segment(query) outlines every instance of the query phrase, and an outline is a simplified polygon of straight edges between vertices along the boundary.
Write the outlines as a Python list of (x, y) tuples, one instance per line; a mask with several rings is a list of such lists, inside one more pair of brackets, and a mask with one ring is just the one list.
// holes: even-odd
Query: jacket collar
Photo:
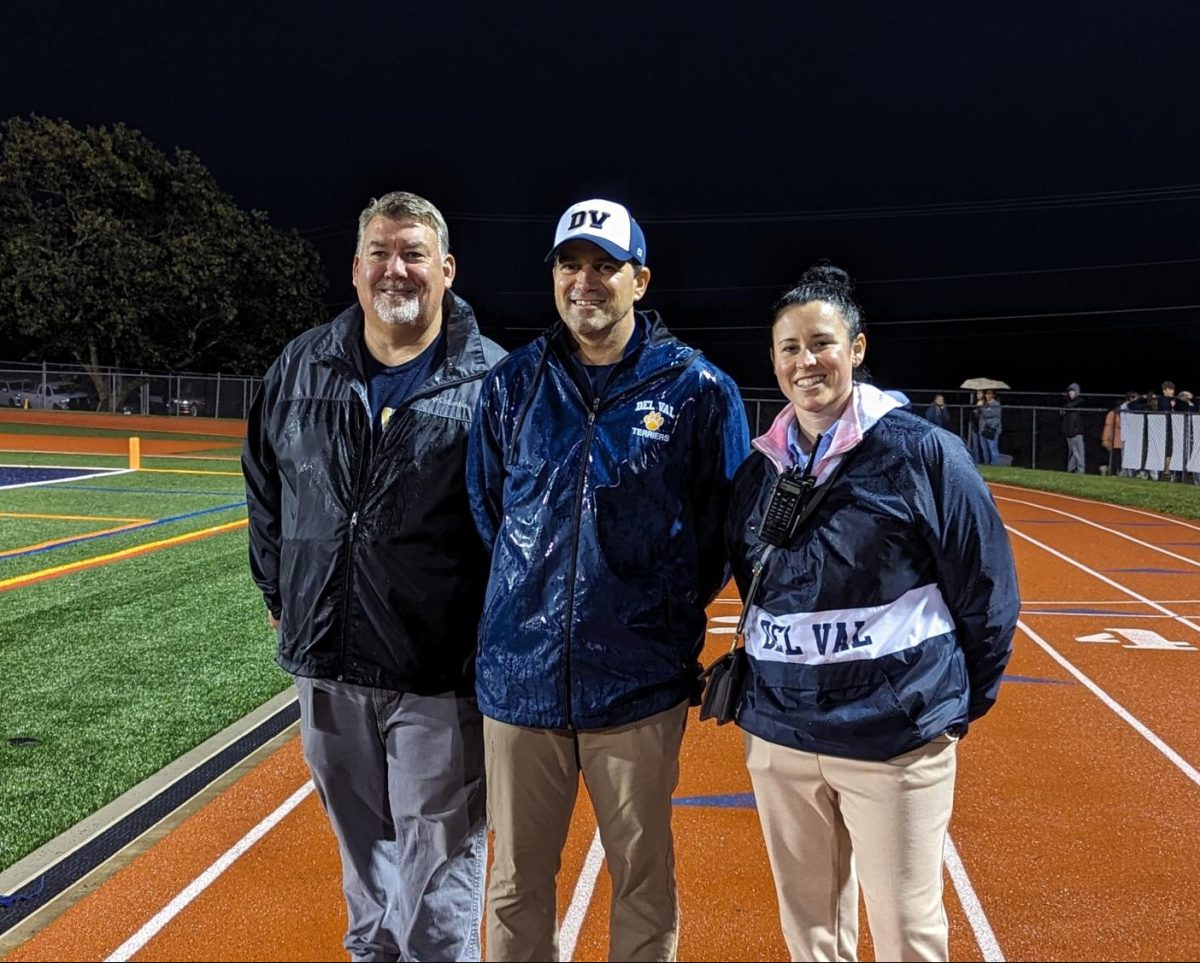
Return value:
[[(832, 428), (834, 435), (833, 441), (814, 468), (818, 485), (825, 480), (843, 455), (861, 443), (864, 436), (888, 411), (901, 406), (898, 401), (869, 384), (858, 383), (853, 386), (851, 399)], [(766, 433), (752, 441), (752, 446), (770, 459), (781, 473), (792, 463), (788, 450), (788, 434), (790, 425), (796, 421), (795, 409), (789, 402), (775, 419)]]
[[(635, 311), (634, 321), (643, 336), (641, 342), (634, 353), (634, 367), (638, 381), (650, 376), (665, 368), (689, 363), (698, 351), (682, 342), (670, 332), (657, 311)], [(578, 349), (563, 321), (559, 320), (544, 334), (549, 346), (565, 361)]]
[[(448, 289), (443, 298), (443, 333), (446, 339), (446, 360), (429, 384), (434, 385), (486, 373), (489, 367), (485, 360), (482, 338), (472, 309), (468, 303)], [(360, 350), (364, 320), (361, 306), (356, 303), (335, 317), (314, 350), (313, 363), (335, 363), (348, 368), (362, 378)]]

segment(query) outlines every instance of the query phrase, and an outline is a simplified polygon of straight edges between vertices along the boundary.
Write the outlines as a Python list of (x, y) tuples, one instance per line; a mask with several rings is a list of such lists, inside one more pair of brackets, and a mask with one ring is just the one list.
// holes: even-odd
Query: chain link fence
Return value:
[[(1086, 473), (1093, 474), (1127, 474), (1150, 478), (1170, 477), (1176, 480), (1200, 478), (1200, 412), (1179, 413), (1132, 411), (1119, 412), (1122, 447), (1114, 448), (1103, 446), (1105, 420), (1112, 407), (1083, 407), (1075, 409), (1082, 422)], [(1068, 453), (1061, 405), (1044, 404), (1002, 404), (1002, 427), (999, 440), (1000, 464), (1066, 472)], [(744, 403), (753, 435), (762, 435), (787, 403), (781, 396), (758, 390), (744, 391)], [(982, 459), (973, 428), (974, 404), (946, 404), (950, 419), (950, 431), (961, 438), (978, 461)], [(910, 405), (915, 414), (923, 415), (928, 402)], [(920, 391), (909, 395), (932, 398), (935, 392)]]
[[(199, 373), (158, 373), (106, 367), (94, 375), (77, 365), (0, 362), (0, 406), (103, 411), (118, 413), (245, 419), (262, 378)], [(1120, 398), (1113, 395), (1109, 407), (1077, 408), (1083, 424), (1086, 469), (1088, 473), (1139, 474), (1145, 477), (1200, 477), (1200, 413), (1121, 412), (1123, 451), (1102, 446), (1105, 419)], [(1002, 408), (1002, 430), (999, 438), (1000, 464), (1066, 471), (1068, 455), (1061, 406), (1045, 403), (1056, 396), (1010, 393)], [(742, 392), (752, 434), (762, 435), (787, 403), (776, 391), (758, 388)], [(973, 427), (974, 404), (947, 403), (951, 429), (979, 458)], [(908, 390), (909, 398), (931, 399), (936, 392), (953, 399), (955, 391)], [(913, 402), (911, 410), (923, 415), (928, 400)], [(1016, 397), (1039, 403), (1010, 403)]]
[(159, 373), (106, 367), (93, 374), (78, 365), (25, 364), (17, 362), (0, 362), (0, 406), (65, 410), (87, 410), (119, 413), (243, 419), (247, 417), (252, 399), (261, 379), (256, 377), (198, 373)]

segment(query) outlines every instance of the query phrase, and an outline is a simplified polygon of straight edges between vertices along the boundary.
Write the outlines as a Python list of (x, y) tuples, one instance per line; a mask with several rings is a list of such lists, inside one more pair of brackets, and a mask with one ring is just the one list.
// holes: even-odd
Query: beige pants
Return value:
[(556, 879), (582, 772), (595, 812), (612, 884), (609, 960), (664, 961), (676, 959), (678, 915), (671, 822), (671, 796), (678, 782), (680, 749), (688, 704), (683, 704), (632, 724), (591, 731), (530, 729), (484, 719), (484, 733), (488, 821), (495, 834), (493, 863), (488, 886), (486, 957), (489, 961), (558, 961)]
[(793, 960), (856, 961), (858, 932), (858, 888), (861, 881), (877, 960), (948, 960), (947, 923), (943, 903), (943, 849), (952, 809), (956, 767), (956, 739), (945, 734), (920, 748), (884, 762), (866, 762), (804, 752), (774, 744), (747, 733), (744, 737), (745, 753), (776, 887), (784, 936)]

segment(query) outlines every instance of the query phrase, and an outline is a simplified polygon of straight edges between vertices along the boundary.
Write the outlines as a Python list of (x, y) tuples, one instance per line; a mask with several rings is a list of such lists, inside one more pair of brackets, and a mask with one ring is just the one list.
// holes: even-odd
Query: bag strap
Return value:
[[(758, 592), (765, 567), (776, 546), (767, 545), (761, 555), (754, 564), (752, 571), (752, 578), (735, 631), (730, 653), (737, 649), (739, 642), (744, 642), (744, 629), (746, 620), (753, 601)], [(817, 509), (842, 472), (853, 453), (853, 449), (844, 454), (830, 475), (825, 484), (810, 490), (810, 496), (801, 512), (797, 517), (793, 525), (793, 532), (798, 532), (800, 528)]]

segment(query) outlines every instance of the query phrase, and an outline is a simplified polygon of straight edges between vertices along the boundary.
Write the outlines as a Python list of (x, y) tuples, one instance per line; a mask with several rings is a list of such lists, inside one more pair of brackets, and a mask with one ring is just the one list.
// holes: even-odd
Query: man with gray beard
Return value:
[(456, 271), (444, 219), (432, 203), (398, 191), (372, 201), (360, 216), (352, 276), (359, 303), (289, 343), (267, 373), (252, 408), (242, 462), (250, 516), (250, 564), (279, 640), (277, 660), (296, 679), (304, 756), (339, 844), (348, 921), (345, 945), (354, 960), (478, 960), (486, 851), (482, 724), (474, 693), (474, 650), (489, 562), (475, 532), (465, 490), (466, 439), (485, 373), (504, 352), (481, 335), (470, 307), (450, 291)]

